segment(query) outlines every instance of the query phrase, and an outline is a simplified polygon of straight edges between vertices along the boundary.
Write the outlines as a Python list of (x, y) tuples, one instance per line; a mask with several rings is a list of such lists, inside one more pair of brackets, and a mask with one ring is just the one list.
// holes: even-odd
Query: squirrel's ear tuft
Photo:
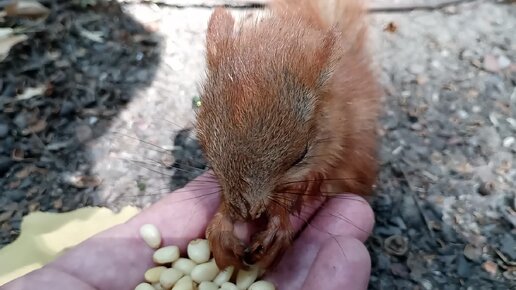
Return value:
[(228, 48), (228, 42), (233, 32), (234, 26), (234, 19), (230, 13), (225, 9), (219, 7), (215, 9), (211, 16), (209, 20), (207, 32), (206, 41), (207, 57), (208, 65), (212, 66), (216, 65), (217, 61), (220, 57), (221, 52)]
[(330, 79), (333, 74), (334, 66), (336, 62), (336, 58), (337, 54), (335, 53), (337, 37), (336, 32), (333, 28), (327, 32), (322, 41), (321, 45), (315, 55), (316, 60), (316, 64), (319, 69), (320, 74), (318, 80), (318, 86), (324, 86), (326, 82)]

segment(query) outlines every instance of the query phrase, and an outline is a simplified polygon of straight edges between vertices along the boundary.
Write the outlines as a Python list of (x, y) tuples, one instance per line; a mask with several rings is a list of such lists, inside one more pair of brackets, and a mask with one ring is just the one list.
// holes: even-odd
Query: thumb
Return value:
[(370, 276), (371, 266), (371, 262), (369, 254), (363, 243), (356, 239), (342, 236), (328, 239), (320, 249), (316, 258), (311, 267), (310, 272), (303, 285), (302, 290), (324, 289), (331, 290), (339, 290), (343, 289), (350, 290), (362, 290), (367, 289)]

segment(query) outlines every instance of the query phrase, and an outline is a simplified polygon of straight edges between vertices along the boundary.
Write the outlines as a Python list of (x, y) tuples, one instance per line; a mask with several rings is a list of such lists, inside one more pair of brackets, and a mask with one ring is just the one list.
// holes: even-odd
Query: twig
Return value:
[(435, 238), (435, 234), (426, 215), (425, 215), (421, 205), (418, 199), (415, 195), (416, 190), (414, 186), (410, 181), (407, 174), (406, 173), (403, 169), (400, 169), (404, 177), (405, 181), (409, 187), (410, 189), (411, 195), (415, 203), (422, 218), (425, 223), (430, 235), (434, 240)]

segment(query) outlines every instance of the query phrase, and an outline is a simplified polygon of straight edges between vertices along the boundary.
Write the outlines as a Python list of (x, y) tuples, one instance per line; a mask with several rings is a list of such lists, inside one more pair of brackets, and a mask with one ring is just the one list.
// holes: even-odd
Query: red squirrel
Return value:
[[(201, 105), (197, 113), (196, 129), (198, 139), (206, 159), (221, 186), (221, 203), (206, 230), (206, 237), (210, 243), (216, 264), (222, 269), (228, 267), (245, 268), (253, 264), (265, 269), (273, 266), (292, 242), (294, 234), (289, 216), (301, 210), (312, 198), (326, 198), (339, 193), (349, 192), (363, 195), (371, 193), (377, 170), (377, 141), (376, 126), (379, 113), (380, 91), (366, 46), (367, 38), (366, 4), (359, 0), (277, 0), (270, 3), (267, 15), (258, 21), (237, 23), (229, 11), (217, 7), (209, 19), (206, 40), (206, 77), (201, 86)], [(235, 222), (251, 223), (260, 221), (262, 228), (253, 235), (247, 245), (233, 234)]]

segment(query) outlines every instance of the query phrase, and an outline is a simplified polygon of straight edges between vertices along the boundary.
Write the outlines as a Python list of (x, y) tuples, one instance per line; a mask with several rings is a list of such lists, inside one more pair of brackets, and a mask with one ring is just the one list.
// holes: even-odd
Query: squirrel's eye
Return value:
[(295, 161), (296, 162), (293, 162), (291, 166), (292, 166), (292, 167), (297, 165), (302, 162), (304, 158), (305, 158), (308, 151), (308, 146), (307, 146), (302, 153)]

